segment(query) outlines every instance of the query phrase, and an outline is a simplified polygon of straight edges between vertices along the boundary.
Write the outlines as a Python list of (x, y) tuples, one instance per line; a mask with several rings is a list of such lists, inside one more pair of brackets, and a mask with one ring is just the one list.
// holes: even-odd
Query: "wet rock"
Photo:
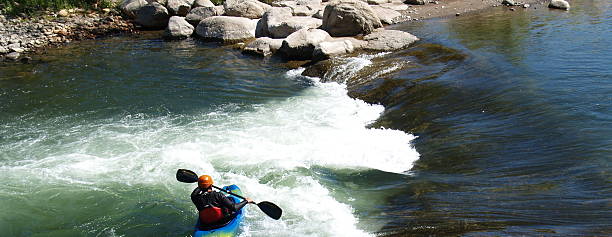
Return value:
[(120, 7), (121, 11), (125, 14), (132, 19), (136, 17), (136, 13), (139, 9), (148, 4), (149, 3), (145, 0), (125, 0), (121, 3)]
[(245, 41), (255, 37), (255, 30), (257, 23), (249, 18), (228, 16), (214, 16), (205, 19), (200, 22), (196, 28), (197, 35), (205, 39), (217, 41), (221, 41), (225, 43), (233, 43)]
[(315, 48), (322, 42), (327, 41), (332, 39), (329, 34), (325, 31), (318, 29), (302, 29), (293, 33), (286, 38), (283, 42), (279, 52), (282, 53), (285, 58), (290, 59), (304, 60), (311, 59)]
[(382, 7), (378, 6), (372, 6), (373, 10), (381, 21), (382, 23), (389, 24), (394, 24), (398, 22), (402, 15), (402, 14), (397, 11)]
[(548, 6), (549, 8), (560, 9), (568, 11), (570, 9), (570, 5), (567, 1), (563, 0), (551, 0), (551, 1)]
[(373, 5), (379, 5), (391, 2), (388, 0), (367, 0), (367, 3)]
[(247, 44), (243, 50), (243, 54), (244, 53), (263, 56), (268, 56), (274, 53), (280, 49), (282, 45), (283, 39), (274, 39), (267, 37), (261, 37)]
[(194, 30), (194, 26), (187, 22), (184, 17), (176, 16), (172, 16), (169, 20), (168, 25), (164, 33), (164, 37), (168, 39), (183, 39), (187, 38), (193, 34)]
[(135, 18), (136, 23), (146, 28), (151, 29), (164, 29), (167, 25), (170, 16), (167, 9), (158, 3), (154, 2), (144, 6), (139, 9), (136, 14), (136, 20)]
[(510, 6), (515, 6), (516, 4), (514, 0), (503, 0), (502, 3), (503, 5)]
[(419, 39), (415, 36), (406, 32), (395, 30), (388, 30), (380, 29), (370, 34), (365, 36), (364, 39), (367, 43), (363, 48), (369, 50), (384, 51), (388, 51), (397, 50), (408, 46)]
[(215, 7), (215, 5), (209, 0), (197, 0), (193, 3), (192, 8), (203, 7)]
[(370, 6), (364, 2), (357, 0), (334, 0), (325, 7), (322, 26), (321, 28), (333, 36), (354, 36), (360, 34), (368, 34), (377, 28), (382, 27), (382, 24)]
[(315, 77), (323, 79), (326, 73), (332, 68), (333, 64), (330, 60), (322, 60), (310, 65), (303, 71), (301, 75), (311, 77)]
[(423, 0), (405, 0), (404, 3), (412, 5), (425, 5), (425, 1)]
[(354, 52), (354, 48), (351, 41), (347, 40), (341, 40), (339, 41), (330, 41), (322, 42), (315, 47), (313, 54), (313, 59), (318, 61), (328, 59), (332, 57)]
[(193, 0), (168, 0), (167, 5), (167, 9), (170, 15), (186, 16), (189, 13), (194, 2)]
[(212, 7), (199, 7), (192, 9), (189, 13), (185, 18), (186, 21), (195, 26), (197, 26), (200, 21), (206, 18), (214, 16), (220, 16), (224, 14), (224, 8), (221, 6), (214, 6)]
[(19, 61), (22, 63), (27, 64), (31, 62), (32, 60), (32, 58), (28, 56), (26, 56), (22, 57)]
[(6, 47), (0, 46), (0, 54), (5, 54), (11, 51)]
[(266, 10), (272, 7), (256, 0), (226, 0), (224, 4), (225, 10), (225, 14), (229, 16), (244, 17), (253, 19), (257, 19), (262, 17)]
[(5, 58), (6, 60), (17, 61), (21, 55), (19, 52), (12, 52), (10, 53), (5, 55)]

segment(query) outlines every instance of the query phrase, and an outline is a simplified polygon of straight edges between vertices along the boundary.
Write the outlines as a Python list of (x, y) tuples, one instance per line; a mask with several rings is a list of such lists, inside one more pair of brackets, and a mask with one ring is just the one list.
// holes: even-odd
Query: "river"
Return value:
[[(35, 57), (32, 64), (0, 64), (0, 231), (6, 236), (190, 236), (197, 214), (188, 196), (195, 185), (176, 182), (175, 169), (185, 168), (213, 176), (217, 185), (238, 184), (247, 197), (274, 202), (285, 211), (280, 221), (270, 219), (253, 206), (249, 206), (240, 236), (278, 236), (535, 235), (609, 235), (612, 231), (612, 187), (610, 171), (612, 152), (612, 7), (609, 1), (576, 1), (569, 12), (550, 10), (538, 5), (538, 9), (508, 11), (505, 7), (465, 16), (396, 25), (390, 28), (408, 31), (423, 39), (411, 48), (393, 53), (359, 55), (347, 58), (348, 66), (334, 68), (333, 78), (346, 83), (326, 82), (299, 75), (302, 69), (288, 69), (280, 59), (245, 56), (231, 48), (193, 40), (174, 42), (160, 41), (155, 33), (72, 43)], [(366, 70), (378, 61), (387, 62), (384, 70)], [(350, 83), (348, 77), (368, 78), (367, 83)]]

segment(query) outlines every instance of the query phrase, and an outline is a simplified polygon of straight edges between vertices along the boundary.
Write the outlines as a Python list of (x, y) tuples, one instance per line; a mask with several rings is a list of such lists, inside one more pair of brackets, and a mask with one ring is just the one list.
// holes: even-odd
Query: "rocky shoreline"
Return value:
[(80, 9), (72, 9), (55, 12), (45, 12), (38, 16), (34, 17), (11, 17), (0, 14), (0, 61), (17, 61), (28, 62), (30, 59), (29, 54), (40, 51), (48, 47), (61, 45), (76, 40), (91, 39), (114, 34), (126, 32), (133, 32), (135, 28), (133, 24), (112, 10), (108, 9), (99, 12), (95, 11), (87, 11)]
[[(48, 46), (60, 45), (75, 40), (90, 39), (123, 32), (134, 32), (136, 28), (158, 30), (165, 29), (164, 37), (173, 40), (195, 37), (204, 40), (219, 41), (225, 44), (235, 44), (245, 53), (267, 56), (277, 54), (288, 60), (312, 60), (312, 63), (360, 50), (371, 51), (390, 51), (405, 48), (419, 39), (406, 32), (387, 30), (383, 27), (401, 22), (443, 17), (456, 16), (497, 6), (506, 6), (512, 11), (515, 7), (534, 8), (545, 0), (525, 0), (521, 3), (510, 0), (354, 0), (289, 0), (273, 1), (269, 4), (254, 0), (226, 0), (223, 5), (216, 6), (209, 0), (124, 0), (119, 7), (120, 13), (113, 9), (106, 9), (95, 11), (78, 9), (62, 10), (58, 12), (44, 12), (41, 16), (23, 18), (19, 17), (11, 18), (0, 14), (0, 61), (29, 61), (28, 53), (35, 52)], [(562, 9), (569, 10), (569, 4), (563, 0), (552, 0), (549, 7), (555, 7), (560, 1)]]

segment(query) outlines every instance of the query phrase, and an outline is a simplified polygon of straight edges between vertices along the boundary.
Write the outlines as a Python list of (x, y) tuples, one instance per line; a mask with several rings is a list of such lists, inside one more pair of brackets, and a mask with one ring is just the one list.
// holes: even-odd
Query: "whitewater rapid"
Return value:
[[(263, 104), (246, 105), (230, 103), (189, 114), (168, 114), (161, 116), (128, 113), (110, 118), (87, 121), (81, 119), (85, 114), (65, 115), (31, 123), (18, 120), (4, 125), (0, 171), (4, 177), (0, 183), (0, 207), (22, 203), (25, 212), (41, 209), (41, 202), (50, 207), (65, 205), (63, 199), (67, 194), (88, 198), (88, 193), (97, 192), (95, 199), (106, 198), (116, 200), (126, 206), (140, 206), (159, 198), (186, 217), (176, 225), (186, 224), (188, 230), (196, 212), (189, 201), (189, 193), (194, 186), (177, 182), (174, 178), (175, 169), (184, 168), (211, 175), (219, 185), (238, 184), (245, 195), (260, 201), (267, 200), (277, 204), (285, 211), (280, 222), (268, 218), (255, 207), (249, 207), (241, 236), (366, 236), (370, 235), (359, 223), (350, 202), (334, 196), (330, 190), (306, 170), (315, 166), (329, 169), (378, 170), (402, 174), (407, 172), (419, 155), (411, 145), (414, 136), (395, 130), (366, 128), (385, 108), (348, 97), (345, 85), (336, 83), (320, 83), (317, 79), (300, 77), (301, 70), (291, 70), (284, 76), (289, 80), (304, 80), (313, 85), (295, 97), (273, 100)], [(126, 226), (117, 226), (116, 221), (98, 223), (103, 217), (82, 218), (79, 210), (65, 211), (57, 210), (89, 233), (112, 235)], [(123, 218), (138, 223), (134, 216), (140, 216), (144, 210), (121, 210)], [(144, 193), (138, 193), (138, 198), (129, 197), (134, 189), (155, 190), (156, 194), (149, 197)], [(78, 204), (85, 209), (98, 205), (94, 200)], [(9, 218), (13, 210), (0, 214), (3, 220)], [(39, 192), (38, 188), (44, 189), (45, 196), (32, 195)], [(26, 203), (20, 202), (30, 196), (35, 200)], [(100, 214), (112, 215), (113, 211), (109, 210)], [(351, 199), (362, 199), (367, 197), (352, 196)], [(45, 222), (45, 216), (36, 219)], [(168, 225), (163, 220), (158, 225)]]

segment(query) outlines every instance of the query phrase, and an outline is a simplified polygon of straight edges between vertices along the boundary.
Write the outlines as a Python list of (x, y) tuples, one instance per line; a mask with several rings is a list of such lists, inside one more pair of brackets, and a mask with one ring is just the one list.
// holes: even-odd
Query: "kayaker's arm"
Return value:
[(235, 203), (233, 202), (227, 197), (226, 196), (219, 193), (221, 205), (222, 205), (230, 210), (234, 212), (239, 210), (249, 203), (249, 201), (247, 200), (243, 200), (243, 201), (239, 203)]
[(194, 204), (198, 210), (198, 211), (203, 209), (204, 208), (203, 204), (198, 198), (199, 195), (202, 191), (202, 189), (198, 187), (196, 187), (191, 194), (191, 199)]

